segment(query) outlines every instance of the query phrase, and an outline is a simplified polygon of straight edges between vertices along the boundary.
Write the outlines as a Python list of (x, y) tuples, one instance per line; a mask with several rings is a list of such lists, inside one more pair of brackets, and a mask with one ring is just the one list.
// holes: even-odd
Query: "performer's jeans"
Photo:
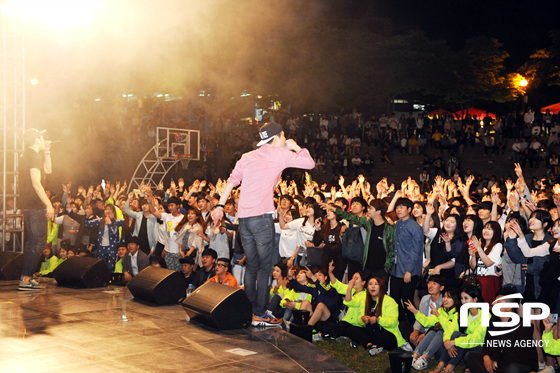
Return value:
[(269, 280), (272, 274), (273, 268), (273, 262), (274, 236), (275, 232), (272, 214), (264, 214), (259, 216), (239, 219), (239, 228), (240, 236), (247, 262), (244, 280), (245, 291), (247, 296), (253, 305), (253, 313), (258, 316), (262, 316), (265, 313), (269, 298)]
[(23, 276), (27, 276), (31, 277), (37, 269), (41, 254), (46, 244), (47, 238), (47, 227), (48, 223), (45, 209), (31, 209), (27, 210), (23, 210), (26, 228), (27, 236), (24, 246), (24, 259)]

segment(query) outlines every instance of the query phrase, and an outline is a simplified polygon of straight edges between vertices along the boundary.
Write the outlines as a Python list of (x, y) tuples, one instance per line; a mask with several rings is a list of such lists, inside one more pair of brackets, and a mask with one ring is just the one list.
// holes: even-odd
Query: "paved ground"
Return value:
[(217, 331), (193, 322), (186, 322), (186, 314), (181, 305), (157, 306), (134, 300), (126, 288), (111, 286), (105, 288), (83, 289), (72, 289), (50, 285), (42, 292), (17, 292), (17, 281), (0, 281), (0, 371), (7, 372), (201, 372), (352, 372), (349, 368), (311, 344), (296, 337), (279, 328), (251, 328), (229, 331)]

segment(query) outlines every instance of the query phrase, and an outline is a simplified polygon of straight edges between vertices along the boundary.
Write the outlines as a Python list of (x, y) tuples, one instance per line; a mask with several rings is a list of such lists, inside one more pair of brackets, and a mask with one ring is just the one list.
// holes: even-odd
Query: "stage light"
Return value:
[(13, 0), (2, 5), (2, 14), (5, 16), (18, 16), (36, 22), (48, 23), (60, 28), (65, 28), (74, 26), (82, 23), (96, 12), (100, 5), (100, 0), (20, 0)]
[(39, 84), (39, 82), (37, 78), (32, 78), (30, 81), (31, 85), (35, 85)]
[(522, 79), (521, 81), (520, 79), (519, 85), (522, 87), (526, 87), (528, 85), (528, 81), (526, 79)]

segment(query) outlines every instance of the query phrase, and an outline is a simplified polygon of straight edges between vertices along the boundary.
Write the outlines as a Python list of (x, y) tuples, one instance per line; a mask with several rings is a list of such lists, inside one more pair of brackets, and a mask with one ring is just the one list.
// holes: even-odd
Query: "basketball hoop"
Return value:
[(193, 157), (193, 155), (191, 154), (179, 154), (178, 153), (177, 158), (181, 163), (181, 168), (185, 170), (188, 169), (189, 164)]

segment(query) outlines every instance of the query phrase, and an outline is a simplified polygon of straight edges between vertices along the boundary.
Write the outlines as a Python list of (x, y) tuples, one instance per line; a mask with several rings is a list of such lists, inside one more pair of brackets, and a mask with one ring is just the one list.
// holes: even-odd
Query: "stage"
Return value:
[(311, 344), (278, 328), (250, 328), (230, 331), (218, 331), (197, 323), (186, 321), (186, 314), (181, 305), (157, 306), (135, 300), (126, 288), (114, 286), (90, 289), (71, 289), (48, 284), (46, 290), (38, 292), (21, 292), (17, 290), (18, 281), (0, 281), (0, 371), (8, 372), (185, 372), (352, 372), (349, 368)]

